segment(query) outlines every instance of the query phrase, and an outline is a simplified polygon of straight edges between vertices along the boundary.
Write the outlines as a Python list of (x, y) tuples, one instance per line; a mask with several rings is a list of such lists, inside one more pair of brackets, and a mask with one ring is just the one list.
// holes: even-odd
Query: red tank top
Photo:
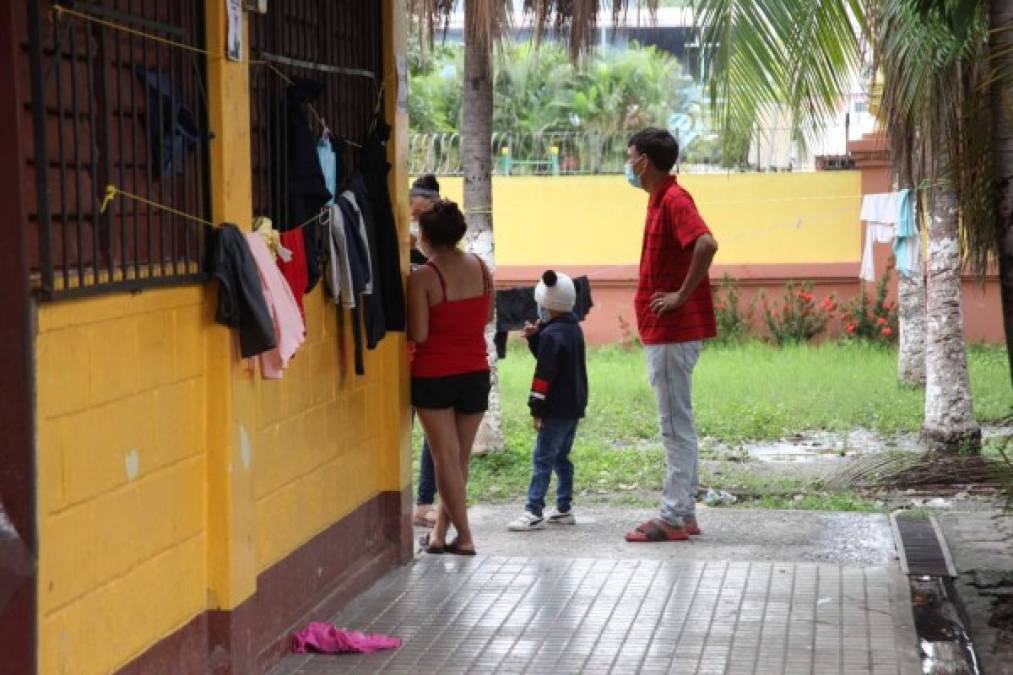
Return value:
[(416, 377), (441, 377), (490, 370), (486, 348), (485, 329), (488, 319), (492, 293), (492, 284), (484, 264), (482, 268), (484, 286), (483, 295), (452, 301), (447, 301), (447, 286), (441, 271), (434, 263), (428, 262), (429, 266), (435, 271), (440, 281), (443, 297), (440, 303), (430, 306), (428, 339), (424, 342), (416, 344), (412, 364), (412, 375)]

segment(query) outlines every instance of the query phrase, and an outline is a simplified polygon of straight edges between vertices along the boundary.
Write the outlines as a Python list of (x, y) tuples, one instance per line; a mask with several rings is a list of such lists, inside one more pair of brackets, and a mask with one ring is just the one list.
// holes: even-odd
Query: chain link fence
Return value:
[[(561, 132), (530, 133), (498, 132), (492, 136), (493, 170), (496, 175), (587, 175), (623, 173), (629, 136), (628, 132), (606, 134)], [(739, 171), (807, 171), (851, 168), (843, 150), (828, 142), (806, 151), (793, 139), (790, 129), (773, 128), (758, 131), (750, 142), (738, 144), (737, 153), (742, 160), (729, 166), (721, 161), (722, 139), (717, 133), (707, 132), (696, 134), (686, 143), (682, 144), (679, 171), (683, 173), (697, 173)], [(411, 134), (409, 142), (409, 169), (412, 175), (427, 173), (450, 176), (461, 175), (461, 134), (455, 133)]]

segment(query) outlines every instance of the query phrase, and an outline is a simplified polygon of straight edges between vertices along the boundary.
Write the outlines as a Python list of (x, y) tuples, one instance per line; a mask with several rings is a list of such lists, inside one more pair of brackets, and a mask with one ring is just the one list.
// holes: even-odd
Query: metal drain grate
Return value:
[(957, 576), (948, 550), (937, 523), (933, 517), (903, 517), (899, 518), (894, 515), (891, 519), (903, 573), (910, 576), (922, 576), (953, 577)]

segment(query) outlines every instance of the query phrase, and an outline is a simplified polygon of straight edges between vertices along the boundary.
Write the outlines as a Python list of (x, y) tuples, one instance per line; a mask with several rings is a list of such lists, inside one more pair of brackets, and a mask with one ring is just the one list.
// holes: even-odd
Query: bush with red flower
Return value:
[(729, 344), (743, 341), (748, 338), (753, 322), (753, 318), (755, 313), (756, 299), (743, 306), (739, 293), (738, 284), (725, 274), (715, 294), (715, 301), (714, 308), (718, 334), (716, 341)]
[(843, 315), (844, 335), (845, 339), (883, 344), (892, 344), (896, 341), (898, 333), (898, 311), (896, 305), (887, 300), (888, 286), (893, 266), (887, 268), (884, 274), (878, 282), (874, 298), (870, 298), (863, 287), (858, 295), (851, 300)]
[(764, 314), (772, 341), (779, 345), (808, 342), (824, 331), (829, 320), (835, 316), (837, 309), (837, 302), (833, 295), (828, 296), (817, 302), (811, 283), (806, 282), (801, 284), (790, 282), (786, 285), (785, 294), (780, 306), (773, 308), (764, 300)]

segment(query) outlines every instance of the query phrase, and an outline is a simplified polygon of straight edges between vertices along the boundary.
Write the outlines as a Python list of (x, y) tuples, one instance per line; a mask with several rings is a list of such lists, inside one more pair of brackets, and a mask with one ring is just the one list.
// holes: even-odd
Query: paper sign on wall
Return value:
[(228, 23), (227, 46), (227, 58), (234, 61), (241, 61), (243, 52), (243, 13), (242, 0), (226, 0), (227, 6)]

